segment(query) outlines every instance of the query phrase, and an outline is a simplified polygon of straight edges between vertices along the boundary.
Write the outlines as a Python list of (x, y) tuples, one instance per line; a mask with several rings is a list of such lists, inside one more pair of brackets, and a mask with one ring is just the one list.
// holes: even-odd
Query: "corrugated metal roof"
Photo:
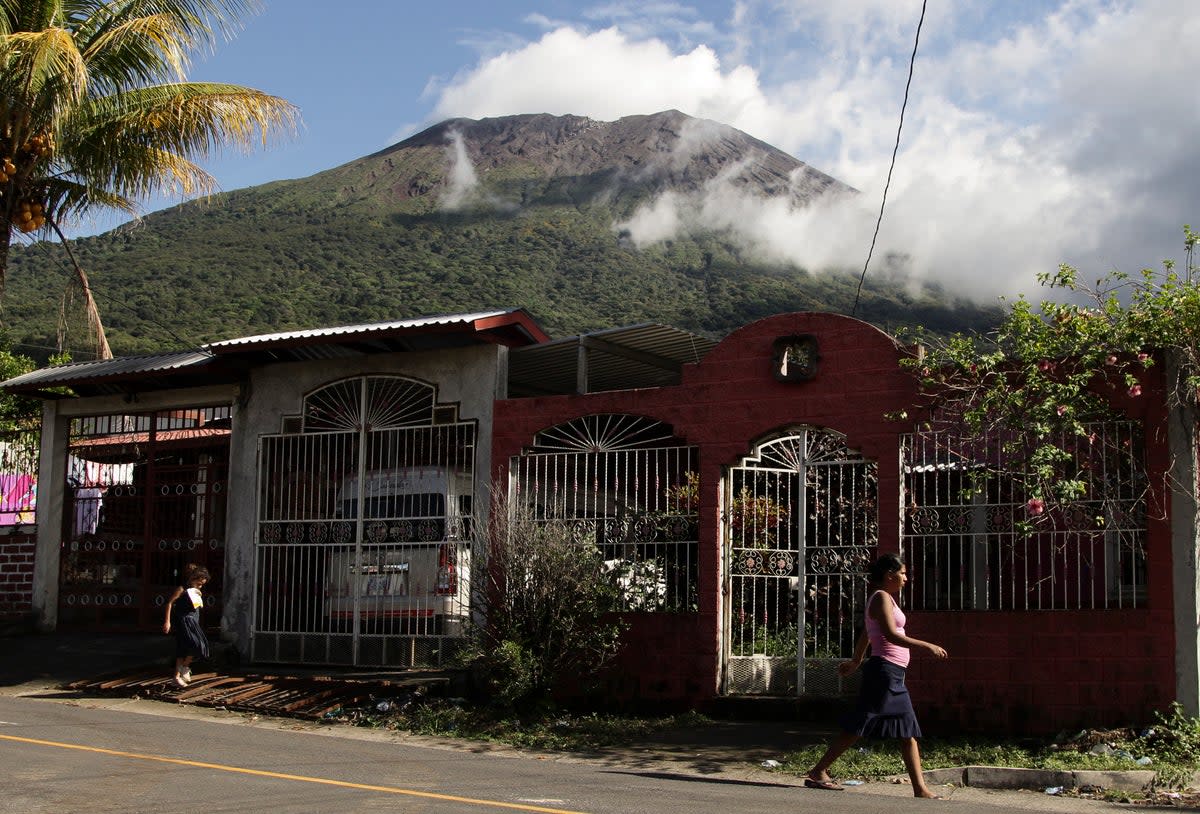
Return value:
[(182, 689), (174, 685), (161, 667), (141, 667), (119, 673), (71, 682), (68, 687), (79, 692), (100, 696), (145, 697), (201, 706), (317, 720), (327, 720), (351, 714), (357, 706), (373, 707), (381, 699), (393, 699), (413, 693), (445, 694), (453, 675), (450, 671), (413, 669), (392, 671), (379, 676), (342, 675), (333, 671), (311, 675), (266, 675), (223, 667), (220, 672), (195, 672), (190, 686)]
[(182, 371), (204, 365), (212, 360), (213, 354), (203, 350), (187, 350), (66, 364), (35, 370), (0, 383), (0, 387), (11, 392), (33, 392), (55, 387), (72, 386), (81, 381), (99, 381), (146, 377)]
[(271, 333), (219, 341), (197, 349), (64, 365), (38, 370), (0, 383), (0, 388), (10, 392), (54, 398), (53, 388), (68, 387), (80, 395), (104, 395), (208, 384), (226, 384), (238, 381), (248, 367), (275, 362), (356, 357), (376, 353), (436, 350), (486, 343), (520, 346), (549, 340), (546, 334), (523, 308), (424, 317), (373, 323)]
[(603, 330), (533, 346), (514, 349), (510, 352), (509, 397), (570, 394), (576, 392), (580, 347), (587, 353), (587, 391), (591, 392), (674, 385), (680, 382), (682, 365), (699, 362), (718, 342), (684, 330), (653, 323), (635, 325)]
[[(204, 346), (218, 355), (255, 346), (286, 345), (296, 343), (308, 344), (313, 340), (360, 337), (364, 338), (437, 326), (472, 326), (481, 321), (504, 317), (529, 317), (522, 309), (507, 309), (472, 313), (443, 315), (391, 321), (270, 333), (215, 342)], [(535, 340), (541, 337), (530, 337)]]
[(239, 366), (272, 361), (290, 361), (358, 356), (369, 353), (440, 349), (490, 341), (516, 344), (510, 355), (510, 396), (575, 393), (580, 347), (586, 351), (588, 392), (674, 385), (680, 381), (682, 364), (698, 362), (717, 344), (714, 340), (673, 327), (650, 323), (621, 327), (550, 341), (523, 309), (508, 309), (272, 333), (215, 342), (198, 349), (75, 363), (37, 370), (0, 383), (5, 391), (49, 396), (51, 388), (71, 387), (82, 396), (236, 381)]
[[(71, 449), (83, 449), (149, 443), (151, 433), (144, 431), (103, 435), (81, 438), (72, 442)], [(195, 427), (186, 429), (164, 430), (157, 430), (155, 434), (156, 443), (168, 444), (177, 442), (216, 438), (231, 435), (231, 430), (227, 427)]]

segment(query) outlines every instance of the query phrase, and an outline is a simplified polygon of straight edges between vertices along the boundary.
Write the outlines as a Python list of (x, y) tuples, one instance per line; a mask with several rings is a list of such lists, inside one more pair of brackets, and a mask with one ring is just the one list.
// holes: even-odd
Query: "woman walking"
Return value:
[(163, 632), (167, 634), (174, 633), (176, 641), (176, 656), (173, 683), (180, 688), (187, 687), (191, 679), (191, 663), (196, 658), (208, 658), (210, 652), (209, 643), (200, 623), (200, 610), (203, 606), (202, 589), (210, 577), (209, 572), (203, 567), (190, 563), (186, 569), (183, 584), (176, 588), (167, 602)]
[[(905, 683), (905, 670), (909, 662), (911, 648), (924, 649), (937, 658), (947, 658), (947, 652), (938, 645), (907, 636), (905, 630), (906, 618), (898, 604), (901, 591), (907, 582), (906, 566), (897, 554), (888, 553), (880, 556), (868, 570), (873, 591), (867, 603), (864, 633), (858, 638), (853, 659), (838, 666), (839, 673), (846, 677), (863, 665), (863, 675), (859, 699), (854, 713), (843, 720), (843, 731), (805, 778), (805, 787), (829, 790), (842, 790), (842, 786), (828, 774), (828, 769), (838, 757), (863, 736), (897, 740), (916, 798), (937, 798), (924, 782), (917, 739), (922, 735)], [(862, 663), (869, 645), (871, 657)]]

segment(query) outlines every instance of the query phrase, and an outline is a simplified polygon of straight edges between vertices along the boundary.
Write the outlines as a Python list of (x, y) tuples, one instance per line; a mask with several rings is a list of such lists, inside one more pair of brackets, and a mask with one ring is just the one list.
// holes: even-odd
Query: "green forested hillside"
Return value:
[[(141, 224), (73, 242), (74, 253), (89, 275), (114, 352), (123, 355), (284, 329), (358, 323), (498, 307), (525, 307), (554, 337), (649, 320), (717, 336), (762, 316), (791, 310), (850, 310), (858, 280), (856, 272), (816, 274), (754, 262), (729, 239), (713, 234), (639, 250), (625, 242), (612, 226), (668, 179), (626, 184), (607, 172), (547, 172), (543, 164), (491, 158), (475, 198), (455, 212), (438, 208), (438, 193), (445, 189), (445, 147), (414, 141), (315, 176), (231, 192), (147, 216)], [(4, 325), (18, 349), (40, 358), (54, 345), (62, 292), (71, 274), (61, 246), (43, 243), (13, 249), (4, 299)], [(887, 328), (916, 323), (945, 331), (996, 319), (996, 310), (943, 299), (934, 289), (915, 296), (877, 271), (869, 278), (857, 316)], [(88, 358), (83, 330), (72, 323), (68, 341), (78, 359)], [(473, 158), (483, 166), (488, 147), (472, 144)]]

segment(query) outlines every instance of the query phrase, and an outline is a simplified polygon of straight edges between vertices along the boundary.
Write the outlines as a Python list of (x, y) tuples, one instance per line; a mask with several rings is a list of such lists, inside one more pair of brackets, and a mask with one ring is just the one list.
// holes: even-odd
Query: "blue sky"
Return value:
[[(862, 267), (890, 160), (921, 0), (601, 0), (594, 2), (480, 0), (415, 3), (398, 0), (268, 0), (235, 39), (194, 62), (191, 79), (235, 82), (286, 98), (300, 108), (305, 124), (299, 135), (247, 156), (226, 153), (204, 163), (223, 190), (306, 176), (376, 151), (445, 118), (535, 113), (575, 114), (605, 120), (672, 108), (741, 129), (862, 190), (857, 202), (802, 211), (738, 198), (718, 186), (694, 200), (655, 201), (626, 225), (646, 244), (699, 226), (734, 229), (761, 253), (813, 267)], [(1200, 70), (1200, 3), (1183, 0), (929, 0), (879, 249), (909, 257), (913, 271), (982, 298), (1036, 291), (1036, 274), (1068, 261), (1098, 275), (1115, 267), (1130, 271), (1182, 254), (1182, 223), (1200, 224), (1200, 102), (1195, 89)], [(99, 222), (79, 225), (79, 235), (113, 225)], [(156, 199), (147, 210), (173, 203)]]

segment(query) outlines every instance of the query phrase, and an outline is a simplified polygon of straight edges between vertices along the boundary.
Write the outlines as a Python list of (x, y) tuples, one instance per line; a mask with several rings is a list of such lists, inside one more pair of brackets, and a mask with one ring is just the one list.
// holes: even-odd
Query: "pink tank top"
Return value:
[[(910, 660), (910, 652), (907, 647), (891, 643), (885, 638), (883, 626), (869, 615), (869, 611), (866, 615), (865, 625), (870, 645), (870, 655), (879, 656), (903, 668), (907, 666)], [(895, 627), (902, 636), (905, 632), (904, 628), (906, 621), (906, 617), (894, 600), (892, 604)], [(885, 601), (875, 597), (886, 592), (878, 591), (869, 599), (868, 609), (872, 601)]]

